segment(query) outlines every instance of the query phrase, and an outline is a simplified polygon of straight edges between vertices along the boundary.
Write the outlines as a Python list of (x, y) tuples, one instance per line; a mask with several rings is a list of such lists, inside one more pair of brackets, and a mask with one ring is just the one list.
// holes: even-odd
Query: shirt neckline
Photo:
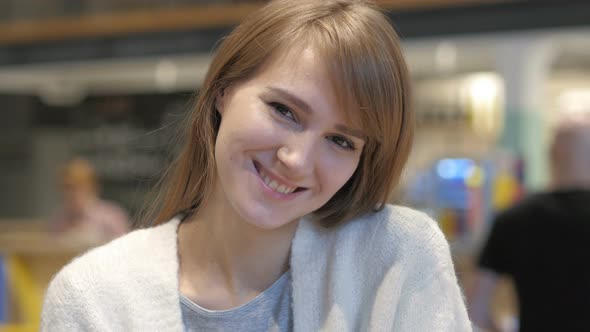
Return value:
[(245, 303), (233, 308), (221, 310), (213, 310), (205, 308), (199, 305), (188, 298), (179, 292), (180, 299), (181, 303), (187, 306), (191, 310), (199, 314), (211, 317), (218, 317), (229, 316), (234, 314), (239, 311), (246, 310), (254, 306), (260, 302), (267, 294), (284, 283), (283, 281), (290, 275), (290, 268), (278, 278), (274, 283), (251, 300)]

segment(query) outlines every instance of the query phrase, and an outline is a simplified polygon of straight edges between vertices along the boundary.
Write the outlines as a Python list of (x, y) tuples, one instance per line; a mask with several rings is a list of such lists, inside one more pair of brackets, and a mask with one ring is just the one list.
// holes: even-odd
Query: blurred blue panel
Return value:
[(453, 159), (448, 158), (438, 161), (435, 167), (435, 172), (437, 176), (436, 187), (436, 200), (440, 208), (466, 209), (468, 205), (468, 189), (465, 183), (466, 179), (471, 171), (475, 164), (473, 160), (461, 158)]

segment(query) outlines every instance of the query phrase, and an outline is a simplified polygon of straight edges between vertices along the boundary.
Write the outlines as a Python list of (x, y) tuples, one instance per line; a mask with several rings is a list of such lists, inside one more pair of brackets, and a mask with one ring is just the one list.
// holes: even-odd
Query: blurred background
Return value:
[[(265, 1), (174, 0), (0, 0), (0, 256), (0, 331), (30, 331), (37, 329), (42, 296), (50, 277), (67, 261), (91, 247), (124, 233), (175, 149), (169, 143), (203, 78), (216, 42), (247, 14), (262, 5)], [(590, 109), (590, 1), (432, 0), (379, 0), (400, 33), (413, 79), (418, 124), (415, 146), (400, 188), (396, 191), (396, 200), (424, 211), (437, 220), (451, 244), (461, 283), (468, 286), (474, 262), (495, 214), (529, 194), (546, 188), (550, 179), (546, 152), (556, 124), (563, 120), (587, 116)], [(493, 302), (498, 315), (510, 326), (517, 317), (509, 281)], [(102, 204), (84, 215), (88, 225), (96, 222), (100, 227), (70, 227), (82, 209), (81, 196)], [(118, 215), (119, 225), (107, 225), (96, 220), (98, 215)]]

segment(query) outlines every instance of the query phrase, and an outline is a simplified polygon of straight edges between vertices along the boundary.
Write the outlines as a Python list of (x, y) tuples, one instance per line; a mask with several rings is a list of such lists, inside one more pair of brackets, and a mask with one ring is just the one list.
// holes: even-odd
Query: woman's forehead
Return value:
[(270, 57), (261, 65), (253, 77), (262, 78), (279, 84), (284, 83), (286, 86), (300, 84), (303, 88), (316, 89), (321, 89), (321, 93), (330, 98), (333, 103), (337, 105), (337, 108), (342, 109), (351, 122), (358, 122), (359, 111), (360, 107), (356, 97), (357, 93), (351, 89), (352, 85), (342, 82), (342, 78), (330, 64), (333, 60), (319, 48), (311, 46), (300, 46), (296, 44), (288, 48), (281, 48), (272, 53)]
[(295, 47), (288, 49), (280, 48), (271, 53), (269, 57), (261, 65), (255, 75), (266, 75), (273, 74), (278, 75), (289, 74), (281, 79), (287, 80), (297, 78), (318, 78), (326, 75), (327, 70), (324, 62), (319, 55), (317, 51), (310, 47)]

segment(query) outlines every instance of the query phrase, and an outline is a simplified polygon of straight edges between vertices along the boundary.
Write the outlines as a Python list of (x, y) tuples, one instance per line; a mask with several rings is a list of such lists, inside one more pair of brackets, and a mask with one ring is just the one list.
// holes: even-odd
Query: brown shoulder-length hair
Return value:
[(411, 108), (409, 79), (398, 36), (385, 15), (372, 5), (364, 1), (346, 0), (276, 0), (269, 3), (242, 22), (220, 45), (212, 61), (193, 110), (189, 114), (181, 150), (164, 176), (155, 201), (150, 204), (151, 210), (142, 219), (150, 224), (161, 224), (179, 213), (195, 211), (212, 188), (216, 174), (214, 147), (221, 119), (213, 106), (218, 93), (235, 81), (245, 79), (254, 74), (269, 57), (281, 51), (303, 46), (313, 48), (323, 59), (341, 107), (348, 118), (356, 121), (368, 135), (357, 169), (347, 183), (321, 208), (313, 213), (324, 226), (331, 226), (348, 219), (382, 208), (396, 185), (411, 149), (414, 127), (414, 116)]

